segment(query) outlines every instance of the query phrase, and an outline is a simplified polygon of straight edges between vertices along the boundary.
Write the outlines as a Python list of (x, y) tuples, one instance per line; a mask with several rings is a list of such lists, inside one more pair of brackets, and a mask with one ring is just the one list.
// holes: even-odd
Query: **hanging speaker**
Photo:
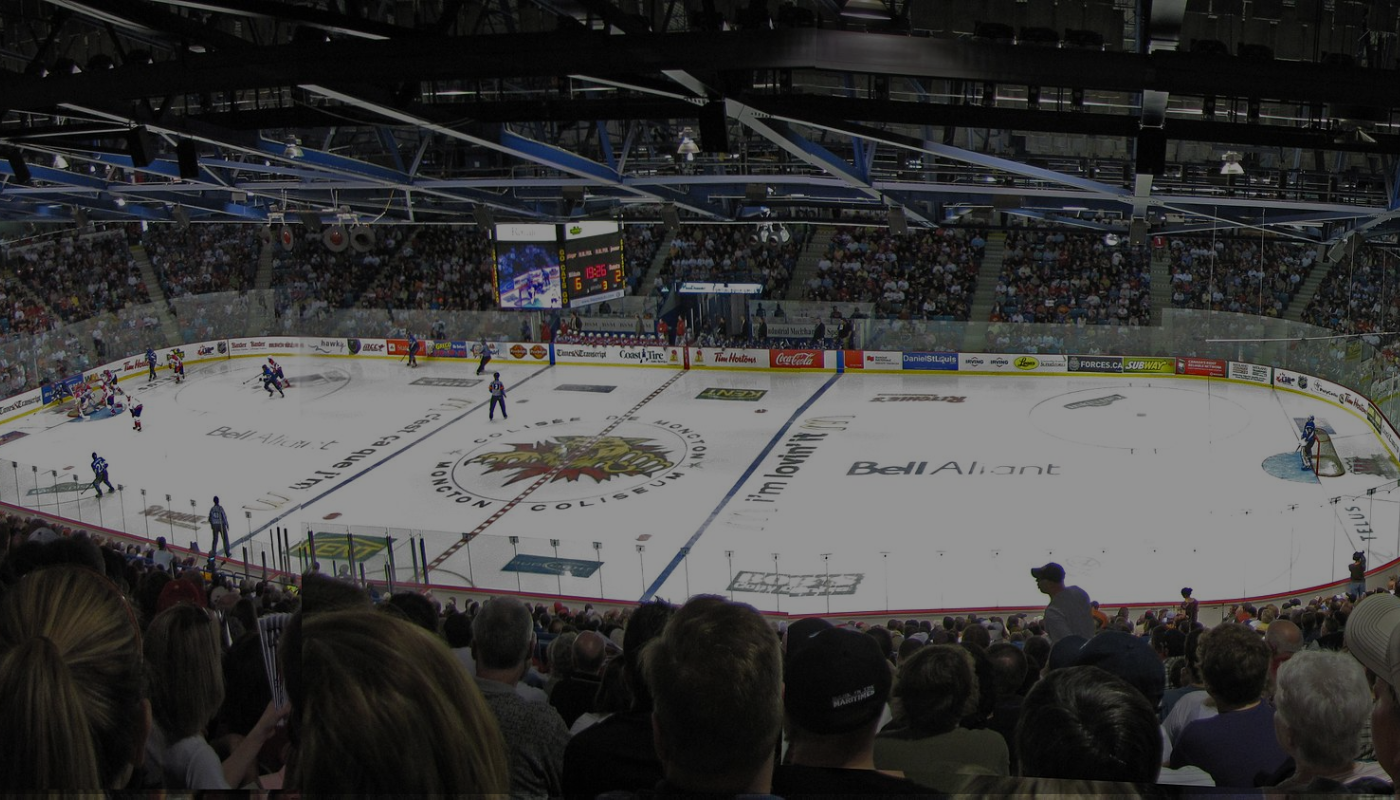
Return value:
[(259, 240), (265, 245), (273, 241), (274, 237), (274, 233), (271, 227), (269, 226), (260, 228), (258, 235)]
[(178, 142), (176, 147), (179, 175), (182, 180), (195, 180), (199, 178), (199, 165), (196, 141), (189, 139), (183, 139)]
[(330, 251), (336, 253), (344, 252), (349, 246), (350, 241), (348, 233), (343, 225), (337, 224), (325, 228), (322, 233), (322, 244)]
[(157, 139), (143, 125), (128, 130), (127, 135), (127, 141), (128, 151), (134, 167), (140, 168), (149, 166), (155, 158), (157, 153)]
[(375, 237), (373, 231), (369, 226), (356, 224), (349, 229), (350, 246), (355, 252), (362, 253), (370, 251), (373, 247), (375, 243)]
[(283, 224), (278, 231), (278, 239), (281, 246), (284, 251), (289, 252), (293, 250), (295, 242), (295, 236), (293, 230), (289, 225)]
[(89, 220), (87, 214), (84, 209), (75, 207), (73, 211), (73, 220), (76, 227), (82, 229), (87, 227)]
[(308, 231), (313, 232), (317, 232), (321, 230), (322, 226), (321, 216), (319, 212), (313, 211), (303, 211), (297, 213), (297, 217), (300, 222), (307, 227)]
[(901, 236), (908, 234), (907, 218), (903, 207), (890, 207), (888, 214), (889, 230), (892, 235)]
[(473, 207), (472, 213), (477, 226), (484, 232), (489, 234), (494, 227), (494, 219), (490, 207), (483, 205), (477, 205)]
[(725, 104), (723, 100), (709, 102), (701, 108), (698, 120), (701, 140), (700, 144), (701, 152), (708, 153), (730, 153), (728, 137), (728, 121), (726, 115)]

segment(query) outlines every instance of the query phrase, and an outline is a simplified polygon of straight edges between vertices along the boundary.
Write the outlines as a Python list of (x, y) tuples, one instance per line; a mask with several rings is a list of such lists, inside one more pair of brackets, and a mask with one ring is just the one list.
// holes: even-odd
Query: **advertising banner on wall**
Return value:
[[(509, 363), (523, 362), (540, 364), (548, 363), (549, 349), (547, 345), (536, 342), (504, 342), (491, 344), (493, 358)], [(479, 359), (479, 343), (472, 349)]]
[(1271, 367), (1249, 363), (1230, 361), (1228, 369), (1228, 377), (1231, 379), (1264, 384), (1272, 383), (1273, 374)]
[(1225, 377), (1227, 373), (1227, 362), (1223, 360), (1198, 358), (1194, 357), (1181, 357), (1176, 359), (1177, 373), (1184, 375), (1190, 375), (1216, 377)]
[(1123, 358), (1115, 356), (1083, 356), (1073, 355), (1066, 358), (1068, 372), (1097, 373), (1121, 373), (1123, 369)]
[(958, 367), (958, 354), (948, 352), (904, 352), (902, 356), (902, 368), (907, 371), (955, 371)]
[(1137, 357), (1129, 356), (1122, 359), (1122, 372), (1126, 374), (1176, 374), (1176, 364), (1174, 358), (1154, 357)]
[(825, 368), (825, 350), (769, 350), (769, 366), (774, 369), (820, 370)]
[(1058, 355), (993, 354), (967, 353), (959, 355), (958, 370), (970, 372), (994, 372), (998, 373), (1017, 372), (1064, 372), (1066, 368), (1066, 357)]
[(690, 348), (689, 354), (691, 367), (698, 368), (751, 369), (769, 369), (769, 350), (755, 349), (699, 348)]

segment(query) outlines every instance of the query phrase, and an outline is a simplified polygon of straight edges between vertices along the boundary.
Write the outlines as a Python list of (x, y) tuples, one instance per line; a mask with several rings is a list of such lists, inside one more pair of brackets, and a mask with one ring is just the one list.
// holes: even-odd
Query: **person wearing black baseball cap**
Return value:
[(828, 627), (803, 636), (799, 646), (789, 636), (784, 685), (785, 730), (790, 741), (789, 763), (779, 766), (774, 773), (772, 793), (783, 797), (809, 795), (877, 796), (927, 794), (928, 790), (909, 780), (877, 771), (874, 764), (874, 740), (892, 685), (892, 670), (876, 641), (870, 636), (845, 628)]
[(1065, 586), (1065, 570), (1057, 563), (1052, 562), (1030, 570), (1032, 577), (1036, 579), (1038, 589), (1051, 598), (1044, 615), (1045, 628), (1052, 644), (1064, 637), (1073, 635), (1089, 639), (1095, 634), (1090, 599), (1085, 591), (1077, 586)]

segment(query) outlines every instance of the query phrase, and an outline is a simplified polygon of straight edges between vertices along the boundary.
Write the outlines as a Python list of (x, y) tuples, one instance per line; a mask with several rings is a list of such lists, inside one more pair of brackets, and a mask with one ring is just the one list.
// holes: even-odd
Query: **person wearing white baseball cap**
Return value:
[(1372, 734), (1376, 758), (1396, 786), (1400, 788), (1400, 598), (1389, 594), (1377, 594), (1362, 599), (1348, 618), (1344, 634), (1345, 647), (1376, 677), (1373, 683)]

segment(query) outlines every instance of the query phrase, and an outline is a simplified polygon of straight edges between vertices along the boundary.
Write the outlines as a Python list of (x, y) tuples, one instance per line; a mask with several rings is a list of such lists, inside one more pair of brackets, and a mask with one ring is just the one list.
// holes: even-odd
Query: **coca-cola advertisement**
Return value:
[(777, 369), (823, 369), (825, 352), (821, 350), (807, 350), (770, 350), (770, 368)]

